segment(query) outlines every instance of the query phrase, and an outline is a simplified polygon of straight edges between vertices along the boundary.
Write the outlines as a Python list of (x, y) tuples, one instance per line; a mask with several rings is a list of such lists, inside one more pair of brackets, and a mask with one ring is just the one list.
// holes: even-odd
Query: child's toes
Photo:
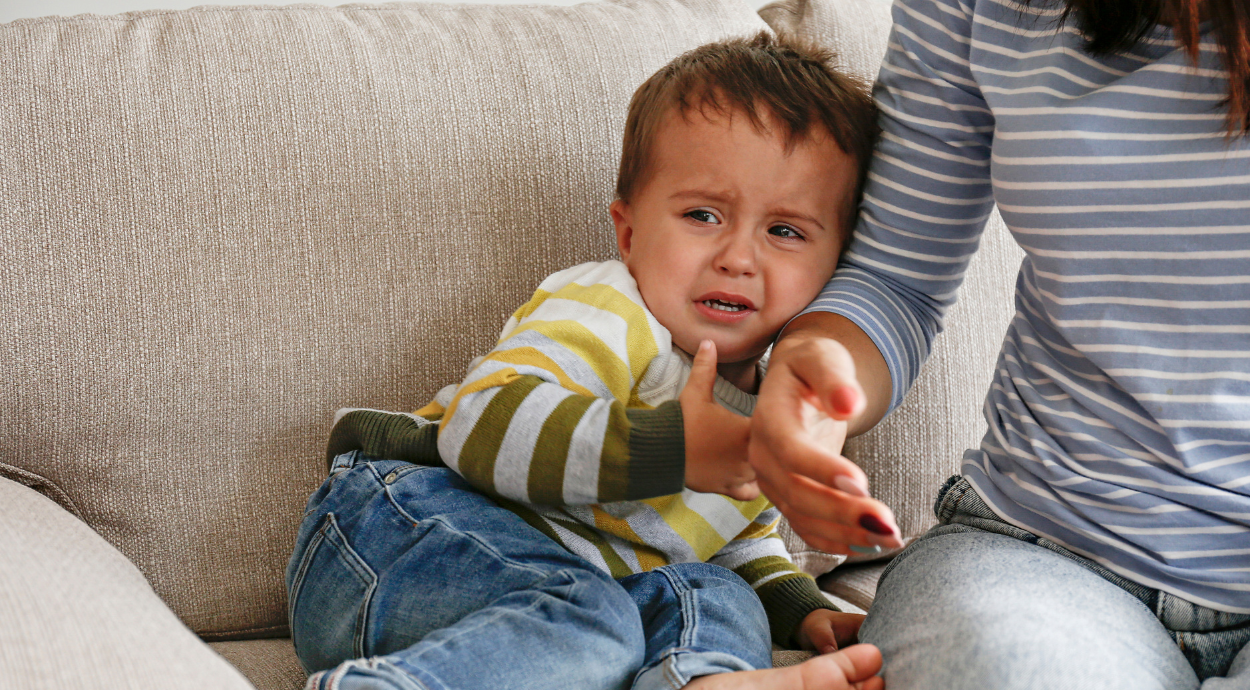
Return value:
[(875, 646), (868, 644), (857, 644), (843, 649), (828, 656), (838, 664), (849, 683), (857, 683), (870, 679), (881, 669), (882, 663), (881, 653)]

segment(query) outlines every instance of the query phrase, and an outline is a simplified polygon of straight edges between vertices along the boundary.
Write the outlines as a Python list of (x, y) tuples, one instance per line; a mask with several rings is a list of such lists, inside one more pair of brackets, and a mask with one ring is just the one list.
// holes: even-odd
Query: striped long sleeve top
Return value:
[(1219, 610), (1250, 613), (1250, 140), (1225, 133), (1227, 75), (1206, 25), (1196, 66), (1167, 28), (1157, 27), (1131, 52), (1091, 56), (1074, 26), (1059, 26), (1059, 5), (998, 0), (896, 0), (888, 51), (876, 89), (884, 132), (870, 171), (859, 224), (843, 263), (812, 308), (842, 313), (866, 330), (884, 355), (893, 379), (892, 407), (898, 405), (928, 353), (994, 203), (1025, 254), (1017, 282), (1015, 307), (984, 409), (989, 429), (980, 447), (966, 452), (961, 471), (1002, 519), (1049, 538), (1133, 580)]
[[(775, 642), (790, 645), (799, 621), (815, 608), (832, 608), (811, 579), (794, 566), (777, 531), (780, 514), (763, 496), (746, 502), (684, 488), (684, 439), (678, 397), (690, 372), (690, 356), (673, 348), (668, 330), (648, 311), (631, 275), (620, 261), (579, 265), (548, 277), (507, 322), (494, 350), (473, 362), (463, 383), (447, 389), (417, 415), (442, 415), (437, 441), (438, 454), (448, 466), (551, 538), (618, 578), (671, 563), (700, 561), (728, 567), (752, 585), (765, 607)], [(722, 405), (745, 416), (752, 412), (756, 399), (718, 376), (713, 394)]]

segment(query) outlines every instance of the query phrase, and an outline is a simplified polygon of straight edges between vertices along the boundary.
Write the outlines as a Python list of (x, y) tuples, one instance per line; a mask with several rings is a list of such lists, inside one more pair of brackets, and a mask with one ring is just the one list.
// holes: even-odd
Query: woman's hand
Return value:
[(847, 349), (834, 340), (809, 331), (782, 339), (774, 348), (751, 423), (749, 442), (749, 461), (756, 473), (757, 485), (788, 519), (794, 531), (813, 547), (832, 553), (847, 553), (855, 546), (861, 553), (878, 547), (897, 548), (902, 542), (891, 509), (869, 496), (867, 478), (861, 469), (840, 454), (847, 428), (846, 422), (862, 414), (868, 401), (857, 379), (855, 363)]
[(761, 493), (755, 482), (755, 473), (748, 461), (747, 450), (751, 421), (724, 408), (714, 398), (713, 389), (717, 375), (717, 355), (714, 342), (705, 340), (695, 355), (689, 378), (679, 397), (683, 419), (686, 458), (685, 485), (694, 491), (722, 494), (738, 500), (753, 500)]

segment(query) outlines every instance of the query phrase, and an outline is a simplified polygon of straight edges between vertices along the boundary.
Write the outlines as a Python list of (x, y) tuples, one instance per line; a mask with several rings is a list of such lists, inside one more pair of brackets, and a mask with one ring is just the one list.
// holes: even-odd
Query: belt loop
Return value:
[(360, 454), (360, 450), (353, 450), (339, 455), (334, 458), (331, 464), (329, 475), (333, 476), (340, 472), (350, 469), (354, 467)]

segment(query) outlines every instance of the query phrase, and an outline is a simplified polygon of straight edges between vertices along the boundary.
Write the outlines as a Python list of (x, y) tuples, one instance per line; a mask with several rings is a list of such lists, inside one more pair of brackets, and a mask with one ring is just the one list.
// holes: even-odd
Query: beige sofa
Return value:
[[(670, 58), (705, 41), (780, 26), (835, 47), (846, 67), (871, 79), (886, 45), (889, 0), (783, 0), (758, 13), (744, 0), (608, 0), (569, 7), (406, 4), (217, 8), (25, 20), (0, 25), (0, 368), (5, 389), (0, 434), (0, 686), (16, 688), (298, 688), (304, 680), (287, 634), (283, 572), (305, 499), (323, 478), (323, 445), (336, 407), (414, 409), (461, 373), (469, 355), (489, 345), (509, 311), (552, 269), (614, 254), (608, 211), (626, 103), (636, 84)], [(981, 434), (980, 401), (1011, 306), (1009, 295), (1019, 256), (995, 223), (924, 377), (905, 405), (872, 434), (850, 442), (847, 453), (868, 470), (875, 494), (893, 505), (908, 538), (931, 525), (931, 496)], [(881, 561), (840, 565), (819, 580), (831, 594), (862, 608), (870, 603)], [(816, 575), (841, 561), (792, 542), (798, 561)]]

